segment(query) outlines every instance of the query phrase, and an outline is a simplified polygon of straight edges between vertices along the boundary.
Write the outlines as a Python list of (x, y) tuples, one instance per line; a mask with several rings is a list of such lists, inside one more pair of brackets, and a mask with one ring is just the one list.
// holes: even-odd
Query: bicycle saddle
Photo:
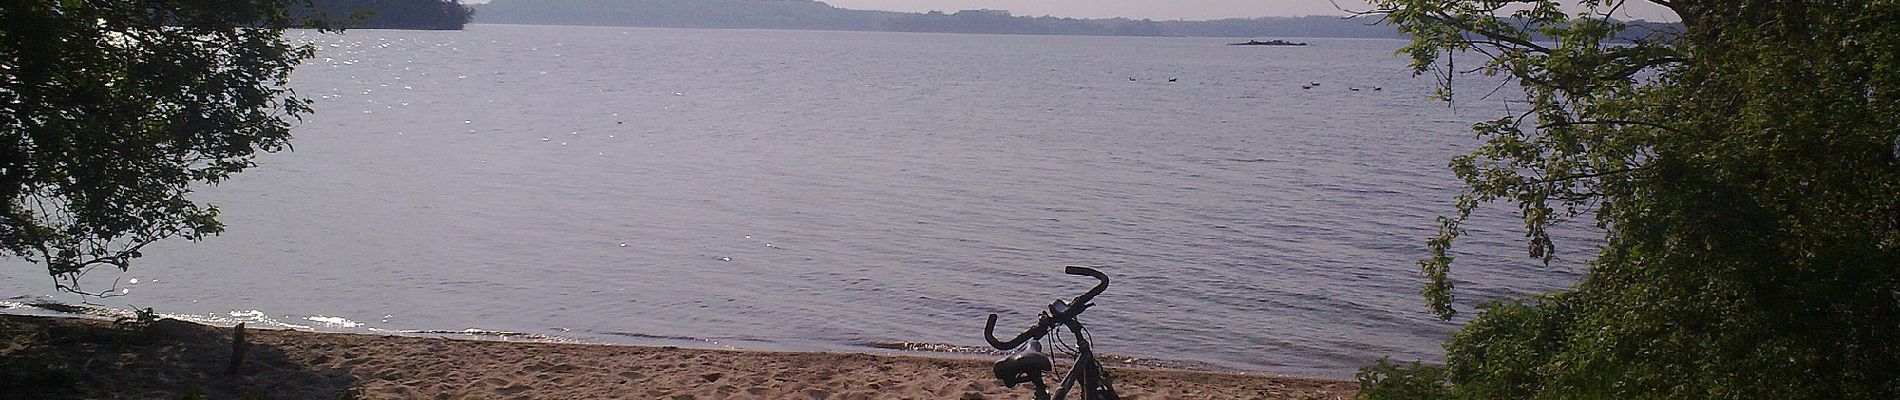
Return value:
[(1040, 380), (1043, 372), (1051, 371), (1053, 367), (1052, 359), (1039, 351), (1032, 350), (1002, 358), (994, 364), (994, 372), (996, 377), (1003, 386), (1012, 388), (1018, 384)]

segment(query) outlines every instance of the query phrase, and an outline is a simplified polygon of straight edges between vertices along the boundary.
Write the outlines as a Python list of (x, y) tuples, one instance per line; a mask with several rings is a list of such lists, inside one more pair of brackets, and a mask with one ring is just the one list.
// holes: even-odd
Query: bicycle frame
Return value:
[[(1053, 399), (1065, 399), (1071, 388), (1080, 383), (1080, 400), (1118, 400), (1118, 396), (1113, 391), (1110, 379), (1096, 358), (1079, 322), (1072, 320), (1065, 324), (1077, 340), (1077, 358), (1068, 375), (1064, 378), (1061, 386), (1054, 395)], [(1049, 400), (1048, 394), (1044, 392), (1043, 387), (1038, 385), (1037, 400)]]

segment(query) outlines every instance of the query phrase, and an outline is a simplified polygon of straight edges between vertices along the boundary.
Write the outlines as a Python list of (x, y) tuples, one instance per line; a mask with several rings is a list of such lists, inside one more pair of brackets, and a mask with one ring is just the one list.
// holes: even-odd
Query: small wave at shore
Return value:
[[(436, 329), (393, 329), (372, 327), (346, 318), (315, 315), (296, 317), (288, 315), (274, 317), (260, 310), (235, 310), (222, 314), (192, 314), (156, 313), (155, 317), (172, 319), (217, 327), (230, 327), (241, 323), (256, 329), (282, 329), (319, 332), (424, 336), (460, 339), (562, 343), (586, 343), (580, 340), (553, 335), (472, 328), (456, 330)], [(0, 301), (0, 314), (28, 315), (100, 319), (136, 318), (136, 311), (88, 304), (67, 304), (48, 299), (21, 296)], [(286, 320), (300, 320), (316, 322), (312, 324), (292, 323)]]
[[(211, 326), (228, 327), (242, 323), (251, 328), (296, 330), (300, 331), (432, 337), (470, 340), (678, 347), (706, 349), (747, 350), (715, 339), (609, 331), (585, 331), (586, 334), (620, 337), (630, 339), (625, 341), (588, 341), (557, 335), (470, 328), (457, 330), (443, 329), (389, 329), (372, 327), (340, 317), (310, 316), (298, 318), (287, 315), (277, 319), (260, 310), (234, 310), (223, 315), (157, 313), (157, 317), (173, 319)], [(22, 296), (0, 301), (0, 314), (49, 316), (106, 320), (137, 317), (136, 311), (85, 304), (66, 304), (47, 299)], [(1009, 353), (984, 347), (925, 342), (873, 341), (854, 344), (867, 352), (891, 351), (934, 357), (975, 358), (1005, 355)], [(1240, 371), (1205, 362), (1134, 357), (1114, 354), (1097, 354), (1104, 364), (1148, 368), (1230, 372)], [(1074, 353), (1052, 348), (1051, 354), (1061, 358), (1072, 358)], [(299, 319), (318, 323), (313, 325), (284, 322)], [(552, 328), (558, 331), (571, 332), (570, 328)]]

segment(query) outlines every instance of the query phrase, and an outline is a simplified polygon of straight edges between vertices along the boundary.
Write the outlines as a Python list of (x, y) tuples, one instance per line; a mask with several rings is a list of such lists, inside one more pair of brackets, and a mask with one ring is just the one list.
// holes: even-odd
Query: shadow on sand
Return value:
[(89, 319), (22, 316), (0, 316), (0, 392), (32, 399), (91, 399), (116, 398), (163, 399), (201, 398), (206, 399), (326, 399), (351, 397), (356, 379), (343, 370), (309, 370), (287, 359), (283, 351), (274, 346), (249, 343), (237, 374), (227, 373), (233, 350), (231, 328), (221, 328), (168, 319), (157, 320), (142, 327), (118, 326), (110, 322)]

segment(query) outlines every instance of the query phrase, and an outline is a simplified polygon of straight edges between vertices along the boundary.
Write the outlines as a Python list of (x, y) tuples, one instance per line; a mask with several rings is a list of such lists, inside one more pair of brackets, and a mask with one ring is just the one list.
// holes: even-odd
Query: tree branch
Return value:
[(1562, 177), (1541, 179), (1525, 183), (1540, 184), (1545, 184), (1569, 181), (1580, 179), (1586, 179), (1640, 171), (1646, 169), (1643, 167), (1634, 167), (1622, 169), (1606, 171), (1601, 171), (1583, 174), (1571, 175)]
[(1420, 17), (1441, 23), (1445, 23), (1465, 31), (1479, 34), (1488, 38), (1516, 45), (1543, 54), (1552, 53), (1551, 49), (1522, 38), (1506, 35), (1502, 33), (1473, 26), (1466, 19), (1454, 18), (1440, 14), (1441, 15), (1425, 15)]
[(1623, 120), (1588, 120), (1584, 121), (1567, 121), (1548, 123), (1536, 126), (1540, 130), (1545, 129), (1581, 125), (1634, 125), (1650, 127), (1659, 129), (1673, 133), (1683, 133), (1681, 130), (1667, 126), (1643, 121)]

